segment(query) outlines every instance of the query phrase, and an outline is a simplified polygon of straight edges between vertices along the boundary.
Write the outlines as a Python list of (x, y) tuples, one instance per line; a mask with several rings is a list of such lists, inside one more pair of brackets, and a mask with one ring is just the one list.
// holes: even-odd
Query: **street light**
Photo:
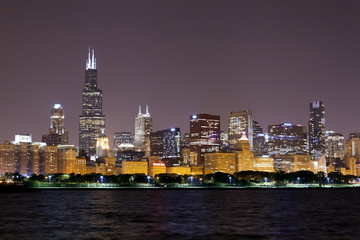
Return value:
[(229, 176), (229, 181), (231, 186), (231, 180), (232, 180), (231, 176)]
[(150, 181), (151, 177), (149, 176), (147, 176), (148, 182), (150, 185)]
[(190, 177), (191, 183), (192, 185), (193, 182), (193, 177), (192, 176)]
[(103, 183), (103, 178), (105, 177), (101, 176), (100, 177), (100, 182)]

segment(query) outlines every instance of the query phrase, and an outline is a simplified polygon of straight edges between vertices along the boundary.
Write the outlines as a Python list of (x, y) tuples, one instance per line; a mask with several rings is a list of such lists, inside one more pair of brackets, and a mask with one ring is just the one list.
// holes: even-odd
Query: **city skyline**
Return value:
[[(231, 2), (225, 5), (215, 1), (192, 3), (167, 3), (163, 2), (143, 3), (142, 7), (132, 3), (121, 3), (111, 2), (106, 6), (97, 3), (85, 4), (81, 1), (74, 3), (66, 2), (55, 9), (52, 4), (44, 2), (35, 7), (30, 3), (14, 3), (2, 1), (0, 11), (0, 27), (5, 31), (1, 41), (0, 70), (2, 123), (0, 127), (0, 141), (12, 140), (17, 133), (31, 133), (34, 141), (40, 141), (42, 135), (49, 131), (49, 113), (55, 103), (61, 104), (65, 111), (65, 128), (69, 128), (69, 144), (78, 145), (78, 117), (81, 112), (81, 91), (83, 87), (84, 62), (89, 45), (96, 50), (99, 88), (103, 90), (103, 111), (106, 116), (106, 133), (112, 143), (113, 132), (127, 131), (134, 133), (134, 121), (139, 105), (149, 104), (153, 121), (153, 131), (179, 127), (182, 133), (188, 133), (190, 128), (188, 118), (191, 114), (204, 113), (221, 115), (221, 130), (227, 131), (227, 116), (230, 112), (251, 109), (255, 120), (266, 130), (268, 125), (289, 122), (306, 126), (309, 119), (308, 103), (321, 100), (326, 106), (326, 129), (341, 133), (347, 138), (349, 133), (359, 131), (356, 90), (359, 86), (358, 53), (358, 20), (357, 11), (360, 7), (358, 3), (352, 2), (337, 4), (331, 0), (326, 4), (312, 3), (275, 4), (263, 2), (264, 6), (249, 2)], [(88, 24), (88, 15), (97, 17), (94, 24)], [(146, 10), (146, 6), (155, 6), (150, 10)], [(146, 22), (151, 18), (156, 18), (150, 23)], [(45, 16), (48, 21), (41, 21)]]

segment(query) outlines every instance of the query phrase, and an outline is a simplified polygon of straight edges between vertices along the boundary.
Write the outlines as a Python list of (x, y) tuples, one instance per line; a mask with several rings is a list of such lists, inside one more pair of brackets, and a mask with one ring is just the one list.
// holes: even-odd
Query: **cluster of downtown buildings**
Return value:
[(85, 84), (82, 94), (83, 98), (82, 112), (79, 118), (79, 147), (68, 144), (68, 131), (64, 126), (64, 110), (60, 104), (55, 104), (51, 112), (49, 133), (42, 136), (42, 142), (32, 142), (31, 134), (21, 134), (15, 135), (15, 141), (7, 141), (0, 145), (0, 174), (19, 172), (21, 175), (67, 173), (83, 174), (98, 173), (105, 175), (118, 174), (132, 174), (141, 173), (152, 176), (162, 173), (190, 174), (199, 175), (220, 172), (232, 174), (241, 171), (262, 171), (271, 172), (278, 171), (291, 172), (304, 170), (327, 173), (337, 171), (346, 174), (360, 176), (360, 133), (352, 133), (347, 141), (342, 134), (325, 130), (325, 105), (320, 101), (310, 103), (310, 115), (308, 127), (289, 123), (281, 123), (268, 126), (268, 131), (264, 132), (260, 124), (253, 119), (251, 110), (238, 111), (229, 113), (228, 132), (220, 131), (220, 116), (211, 114), (202, 113), (191, 115), (189, 120), (190, 126), (189, 132), (182, 135), (179, 128), (172, 128), (154, 132), (152, 128), (152, 119), (147, 105), (144, 114), (139, 105), (139, 112), (135, 119), (135, 134), (128, 132), (120, 132), (114, 133), (114, 149), (109, 149), (109, 142), (105, 132), (105, 116), (102, 111), (102, 90), (97, 87), (97, 71), (94, 50), (89, 50), (85, 73)]

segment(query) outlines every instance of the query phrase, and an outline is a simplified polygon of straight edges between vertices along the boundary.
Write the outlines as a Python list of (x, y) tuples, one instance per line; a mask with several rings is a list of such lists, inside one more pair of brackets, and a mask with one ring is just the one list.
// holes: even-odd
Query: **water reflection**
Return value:
[(356, 239), (360, 237), (357, 221), (360, 216), (358, 204), (359, 200), (358, 190), (340, 190), (160, 190), (85, 191), (49, 191), (26, 193), (0, 194), (0, 225), (1, 239), (137, 239), (141, 238), (148, 239), (330, 239)]

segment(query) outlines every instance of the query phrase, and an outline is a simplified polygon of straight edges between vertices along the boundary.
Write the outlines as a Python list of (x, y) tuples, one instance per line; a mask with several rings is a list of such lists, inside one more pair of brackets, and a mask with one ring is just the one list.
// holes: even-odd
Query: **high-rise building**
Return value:
[(128, 132), (118, 132), (114, 133), (114, 150), (116, 154), (117, 150), (121, 149), (124, 147), (129, 148), (133, 148), (133, 138), (132, 133)]
[(345, 155), (345, 140), (343, 135), (339, 133), (335, 133), (334, 131), (326, 131), (325, 136), (325, 156), (328, 158), (338, 158), (343, 159)]
[(229, 139), (229, 144), (231, 149), (236, 149), (238, 141), (242, 136), (244, 133), (249, 140), (251, 152), (253, 149), (253, 128), (252, 111), (250, 110), (243, 110), (245, 111), (230, 112), (228, 117), (229, 119), (229, 131), (228, 135)]
[(309, 133), (309, 143), (308, 141), (309, 147), (309, 155), (310, 153), (312, 159), (319, 159), (324, 152), (325, 142), (325, 105), (321, 102), (323, 101), (317, 101), (310, 103), (310, 110)]
[(203, 166), (204, 162), (204, 154), (207, 153), (215, 152), (219, 151), (220, 143), (220, 116), (216, 115), (212, 115), (204, 113), (200, 113), (202, 114), (197, 114), (190, 116), (190, 150), (196, 152), (197, 152), (197, 166)]
[(146, 140), (149, 136), (152, 131), (152, 119), (149, 112), (148, 105), (146, 105), (146, 113), (142, 114), (141, 110), (141, 106), (139, 106), (139, 112), (135, 119), (135, 132), (134, 141), (135, 151), (141, 151), (139, 152), (145, 151), (145, 146)]
[(85, 77), (85, 86), (82, 95), (83, 99), (82, 108), (82, 113), (79, 118), (79, 150), (85, 150), (89, 156), (95, 156), (96, 152), (96, 146), (97, 140), (100, 135), (105, 133), (105, 116), (102, 112), (102, 90), (97, 87), (97, 75), (96, 60), (94, 54), (94, 50), (92, 50), (92, 56), (89, 49), (88, 57), (86, 62)]
[(229, 148), (229, 146), (228, 133), (227, 133), (224, 131), (220, 131), (220, 149), (222, 152), (226, 152)]
[(58, 172), (61, 173), (67, 174), (76, 173), (76, 150), (75, 146), (71, 145), (60, 145), (62, 146), (58, 146)]
[(4, 144), (0, 144), (0, 174), (11, 173), (15, 173), (16, 161), (15, 155), (16, 147), (14, 144), (6, 143)]
[(260, 157), (258, 156), (266, 155), (267, 153), (267, 146), (265, 136), (263, 133), (263, 130), (261, 126), (257, 121), (253, 120), (253, 149), (254, 155)]
[(360, 140), (360, 132), (354, 132), (349, 134), (349, 138), (350, 140), (354, 138), (359, 138)]
[(64, 129), (64, 110), (60, 104), (54, 104), (52, 111), (51, 109), (50, 123), (49, 134), (43, 135), (42, 138), (42, 142), (44, 142), (49, 146), (65, 145), (68, 144), (68, 129)]
[(180, 147), (181, 133), (179, 128), (170, 128), (172, 129), (167, 129), (160, 131), (155, 132), (150, 134), (150, 146), (151, 156), (158, 156), (162, 158), (180, 158)]
[(267, 145), (268, 147), (268, 155), (302, 155), (306, 154), (306, 140), (305, 142), (306, 135), (304, 132), (304, 126), (300, 125), (294, 125), (290, 123), (281, 123), (283, 124), (269, 125), (269, 132)]
[(53, 174), (58, 173), (58, 147), (56, 146), (44, 146), (41, 148), (40, 155), (40, 172), (44, 174)]

